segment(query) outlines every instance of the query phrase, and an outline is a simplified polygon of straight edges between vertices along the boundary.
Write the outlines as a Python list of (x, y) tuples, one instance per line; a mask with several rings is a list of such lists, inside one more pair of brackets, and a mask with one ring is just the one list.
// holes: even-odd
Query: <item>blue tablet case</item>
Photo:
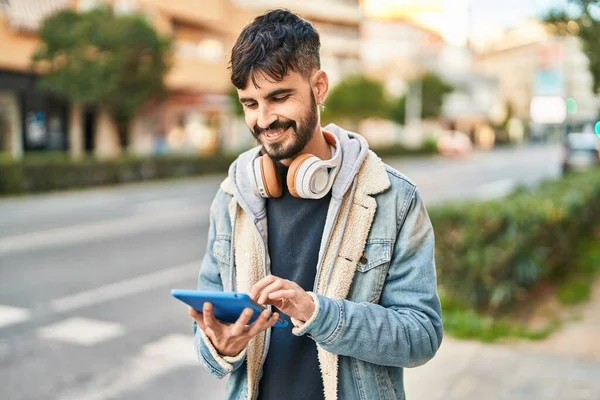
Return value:
[[(233, 292), (209, 291), (205, 291), (178, 289), (172, 289), (171, 294), (174, 297), (201, 312), (205, 302), (211, 303), (213, 307), (215, 318), (223, 322), (234, 323), (245, 308), (250, 308), (255, 311), (250, 320), (249, 324), (253, 323), (264, 309), (264, 307), (254, 302), (248, 294)], [(288, 324), (288, 320), (282, 319), (281, 314), (278, 321), (273, 327), (286, 327)]]

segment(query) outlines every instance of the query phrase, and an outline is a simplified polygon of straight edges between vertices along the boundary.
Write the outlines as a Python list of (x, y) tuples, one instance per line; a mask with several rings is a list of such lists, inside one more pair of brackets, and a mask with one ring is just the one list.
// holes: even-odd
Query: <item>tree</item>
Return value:
[(141, 16), (133, 14), (116, 15), (110, 7), (102, 7), (83, 13), (78, 13), (72, 10), (65, 10), (48, 17), (41, 26), (39, 34), (42, 43), (32, 58), (34, 68), (43, 74), (41, 81), (42, 87), (63, 95), (77, 105), (96, 105), (107, 111), (113, 118), (118, 131), (121, 148), (126, 149), (129, 143), (129, 125), (136, 111), (149, 100), (161, 98), (165, 94), (164, 77), (170, 67), (170, 57), (171, 43), (170, 39), (161, 38), (149, 23)]
[(389, 105), (383, 85), (377, 81), (361, 75), (354, 75), (346, 78), (331, 90), (326, 102), (326, 108), (323, 114), (323, 119), (328, 120), (341, 119), (353, 124), (356, 124), (362, 120), (371, 117), (386, 117), (389, 109)]
[[(419, 79), (422, 90), (422, 118), (436, 118), (441, 114), (442, 110), (444, 96), (450, 93), (454, 90), (453, 86), (446, 82), (435, 74), (428, 73)], [(401, 96), (391, 103), (389, 118), (401, 124), (405, 124), (406, 114), (406, 96)]]
[(244, 115), (244, 110), (242, 104), (240, 103), (238, 94), (237, 89), (233, 85), (229, 90), (228, 95), (230, 103), (231, 108), (235, 116), (239, 117), (243, 117)]
[(583, 50), (589, 60), (589, 69), (593, 77), (593, 89), (595, 93), (599, 93), (600, 89), (600, 39), (600, 19), (599, 15), (600, 7), (600, 1), (588, 0), (568, 0), (568, 4), (563, 8), (556, 8), (551, 10), (543, 18), (548, 25), (551, 32), (558, 35), (576, 35), (581, 39), (583, 46)]

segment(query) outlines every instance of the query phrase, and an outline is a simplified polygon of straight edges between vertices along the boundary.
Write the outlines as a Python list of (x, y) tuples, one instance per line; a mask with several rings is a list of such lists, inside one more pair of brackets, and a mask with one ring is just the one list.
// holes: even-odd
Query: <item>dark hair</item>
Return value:
[(289, 69), (293, 70), (308, 79), (314, 68), (320, 69), (320, 38), (318, 33), (310, 23), (288, 10), (282, 9), (277, 9), (260, 16), (244, 28), (232, 49), (230, 62), (231, 76), (231, 81), (236, 88), (242, 89), (247, 86), (249, 76), (257, 88), (255, 73), (260, 71), (276, 81), (282, 80), (287, 74)]

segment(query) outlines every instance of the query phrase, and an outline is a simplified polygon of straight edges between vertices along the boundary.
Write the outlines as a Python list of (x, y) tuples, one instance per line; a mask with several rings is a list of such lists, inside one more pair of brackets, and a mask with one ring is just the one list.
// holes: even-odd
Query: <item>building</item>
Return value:
[(119, 148), (116, 131), (110, 118), (95, 108), (78, 109), (67, 101), (39, 89), (38, 78), (30, 70), (31, 56), (40, 43), (36, 35), (40, 22), (47, 16), (68, 6), (85, 11), (104, 3), (111, 3), (118, 13), (137, 12), (145, 16), (160, 33), (173, 37), (175, 48), (174, 66), (166, 78), (169, 95), (166, 101), (142, 108), (132, 123), (129, 150), (138, 154), (171, 151), (208, 153), (219, 147), (232, 151), (251, 145), (252, 138), (243, 122), (233, 116), (228, 95), (231, 88), (227, 66), (230, 50), (241, 29), (257, 15), (275, 7), (283, 7), (299, 13), (314, 24), (322, 38), (322, 66), (329, 72), (331, 86), (347, 75), (360, 70), (360, 28), (361, 14), (358, 0), (286, 1), (252, 0), (203, 0), (201, 8), (195, 0), (28, 0), (12, 1), (0, 0), (0, 133), (0, 149), (12, 153), (15, 158), (32, 151), (70, 151), (75, 157), (87, 153), (102, 157), (118, 154)]
[(320, 35), (321, 41), (321, 61), (322, 67), (328, 74), (331, 86), (335, 86), (339, 81), (350, 74), (358, 73), (361, 67), (360, 40), (360, 27), (362, 16), (359, 0), (305, 0), (301, 1), (289, 0), (236, 0), (236, 4), (244, 8), (253, 14), (257, 15), (275, 8), (285, 8), (297, 13), (311, 22)]
[(479, 72), (496, 77), (499, 83), (499, 90), (505, 104), (505, 114), (508, 109), (514, 116), (527, 124), (534, 136), (553, 132), (558, 135), (565, 129), (566, 125), (578, 125), (596, 119), (598, 110), (598, 100), (592, 89), (592, 76), (588, 69), (589, 60), (582, 50), (580, 39), (575, 36), (553, 36), (539, 21), (531, 21), (523, 25), (472, 42), (475, 52), (474, 67)]
[[(174, 65), (166, 78), (169, 95), (165, 103), (142, 109), (131, 126), (131, 151), (146, 154), (157, 150), (157, 146), (167, 141), (171, 132), (173, 147), (185, 151), (210, 151), (218, 146), (233, 117), (227, 93), (231, 86), (227, 69), (228, 53), (241, 29), (252, 17), (229, 0), (204, 0), (201, 8), (192, 0), (108, 0), (118, 12), (137, 12), (143, 14), (162, 34), (172, 36), (175, 44)], [(30, 70), (30, 59), (40, 43), (35, 33), (44, 17), (66, 7), (71, 7), (84, 11), (101, 4), (101, 0), (29, 0), (11, 1), (1, 0), (0, 8), (0, 151), (10, 152), (15, 158), (32, 151), (69, 151), (76, 157), (88, 152), (100, 156), (118, 154), (116, 131), (109, 117), (93, 108), (79, 109), (67, 101), (39, 88), (38, 79)]]

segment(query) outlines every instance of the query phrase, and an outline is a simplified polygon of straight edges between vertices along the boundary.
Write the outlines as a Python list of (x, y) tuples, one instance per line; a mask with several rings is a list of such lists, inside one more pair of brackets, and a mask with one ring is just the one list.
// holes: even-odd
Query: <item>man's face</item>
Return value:
[(309, 82), (296, 72), (291, 71), (281, 82), (273, 82), (267, 79), (262, 73), (256, 74), (257, 89), (249, 78), (247, 87), (238, 91), (238, 96), (244, 108), (245, 121), (251, 130), (253, 135), (263, 147), (265, 152), (274, 160), (281, 160), (293, 158), (303, 149), (310, 140), (318, 127), (319, 121), (318, 108)]

